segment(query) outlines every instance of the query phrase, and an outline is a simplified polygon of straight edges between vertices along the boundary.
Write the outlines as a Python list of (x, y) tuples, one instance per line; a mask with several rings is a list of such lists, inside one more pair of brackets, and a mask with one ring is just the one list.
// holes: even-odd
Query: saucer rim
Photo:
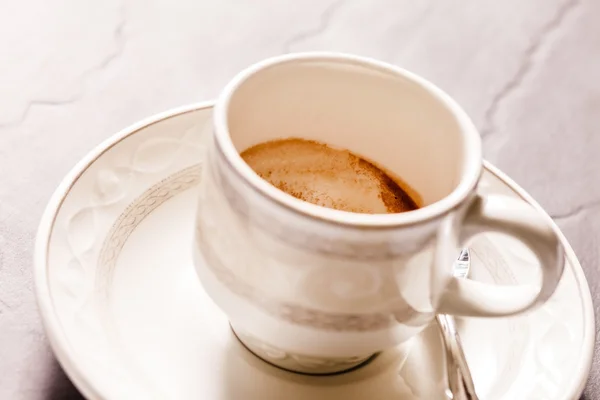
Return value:
[[(47, 266), (51, 234), (59, 211), (65, 199), (78, 180), (90, 166), (112, 148), (128, 137), (157, 123), (188, 113), (214, 108), (215, 101), (206, 101), (177, 107), (151, 116), (129, 126), (103, 141), (86, 154), (63, 178), (49, 200), (39, 224), (35, 242), (33, 271), (36, 299), (45, 331), (55, 355), (67, 375), (76, 387), (86, 398), (94, 400), (106, 399), (102, 394), (103, 390), (85, 377), (85, 373), (78, 367), (77, 356), (69, 347), (66, 335), (61, 328), (56, 314), (48, 284)], [(583, 353), (579, 360), (576, 375), (579, 384), (573, 386), (569, 392), (572, 400), (578, 399), (586, 385), (592, 365), (595, 343), (595, 318), (591, 292), (580, 262), (570, 244), (556, 223), (548, 216), (555, 231), (564, 248), (565, 255), (574, 274), (583, 303), (584, 324)], [(495, 176), (520, 197), (544, 215), (548, 215), (532, 196), (503, 172), (484, 159), (482, 168)]]

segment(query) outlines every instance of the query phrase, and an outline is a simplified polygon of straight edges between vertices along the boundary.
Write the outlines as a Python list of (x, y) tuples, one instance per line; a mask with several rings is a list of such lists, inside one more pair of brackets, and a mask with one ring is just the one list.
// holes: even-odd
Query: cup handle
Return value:
[[(554, 292), (562, 275), (564, 264), (563, 248), (549, 218), (536, 210), (528, 203), (511, 197), (499, 195), (483, 195), (477, 194), (465, 214), (460, 231), (459, 243), (464, 243), (478, 233), (493, 231), (508, 234), (520, 240), (530, 248), (539, 261), (542, 270), (541, 285), (520, 285), (504, 286), (479, 282), (467, 279), (451, 277), (440, 300), (438, 312), (463, 316), (488, 317), (498, 317), (509, 316), (524, 312), (546, 301)], [(439, 237), (452, 238), (448, 240), (438, 240), (435, 254), (437, 262), (449, 263), (453, 258), (457, 248), (462, 247), (457, 243), (456, 236), (442, 233)]]

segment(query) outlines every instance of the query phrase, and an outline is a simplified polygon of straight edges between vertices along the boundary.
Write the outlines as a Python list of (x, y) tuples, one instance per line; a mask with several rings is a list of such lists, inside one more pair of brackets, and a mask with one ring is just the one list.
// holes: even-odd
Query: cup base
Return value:
[(344, 373), (357, 369), (367, 364), (375, 358), (379, 353), (372, 354), (365, 356), (342, 357), (338, 358), (311, 356), (288, 352), (274, 347), (262, 341), (231, 325), (231, 329), (239, 341), (253, 354), (264, 361), (274, 366), (287, 371), (301, 374), (314, 375), (328, 375)]

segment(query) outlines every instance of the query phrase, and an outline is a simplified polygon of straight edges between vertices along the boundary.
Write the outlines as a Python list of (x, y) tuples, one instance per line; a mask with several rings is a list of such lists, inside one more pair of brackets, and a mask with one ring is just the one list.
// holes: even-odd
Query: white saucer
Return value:
[[(81, 392), (90, 399), (206, 399), (210, 400), (275, 399), (297, 400), (338, 399), (427, 399), (443, 398), (441, 346), (435, 326), (396, 349), (384, 353), (356, 371), (330, 377), (311, 377), (285, 372), (265, 363), (246, 350), (233, 336), (226, 317), (204, 293), (193, 269), (191, 242), (202, 141), (208, 137), (212, 104), (190, 106), (161, 114), (115, 135), (86, 156), (63, 181), (48, 205), (38, 233), (35, 261), (35, 278), (38, 300), (49, 338), (60, 363)], [(562, 235), (568, 264), (555, 296), (543, 307), (525, 316), (494, 320), (472, 319), (459, 321), (459, 328), (480, 397), (484, 399), (531, 399), (570, 400), (580, 397), (591, 365), (595, 335), (593, 310), (589, 289), (578, 260)], [(538, 277), (534, 259), (524, 246), (510, 238), (491, 234), (477, 238), (472, 245), (472, 279), (510, 284), (531, 282)], [(495, 168), (487, 163), (481, 190), (506, 194), (525, 199), (543, 212), (530, 196)], [(510, 265), (524, 265), (531, 267), (516, 269)]]

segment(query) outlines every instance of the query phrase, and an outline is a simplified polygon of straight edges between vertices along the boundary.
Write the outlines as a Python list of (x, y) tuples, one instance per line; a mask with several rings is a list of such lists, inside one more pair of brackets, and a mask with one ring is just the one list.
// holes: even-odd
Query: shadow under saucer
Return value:
[(55, 358), (53, 356), (47, 367), (48, 374), (47, 379), (46, 389), (43, 395), (43, 400), (83, 400), (85, 399), (69, 379)]

